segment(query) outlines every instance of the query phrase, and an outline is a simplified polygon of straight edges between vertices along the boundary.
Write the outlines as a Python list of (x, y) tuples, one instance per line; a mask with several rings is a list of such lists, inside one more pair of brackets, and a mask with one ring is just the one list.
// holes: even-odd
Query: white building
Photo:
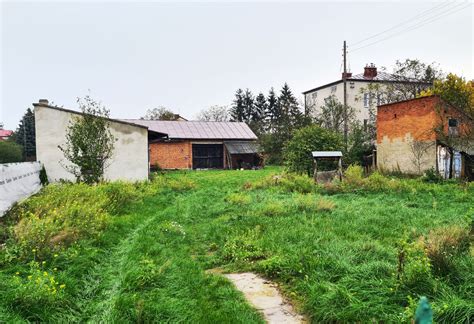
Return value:
[[(109, 165), (105, 170), (104, 177), (107, 180), (117, 180), (138, 181), (148, 179), (149, 165), (149, 141), (166, 136), (167, 135), (149, 130), (148, 127), (119, 120), (109, 119), (109, 129), (116, 140), (113, 155)], [(65, 145), (66, 139), (67, 129), (71, 121), (83, 114), (76, 111), (50, 106), (47, 100), (43, 99), (38, 103), (34, 103), (36, 138), (36, 157), (44, 166), (50, 182), (56, 182), (62, 179), (67, 180), (74, 181), (75, 177), (65, 169), (65, 165), (71, 164), (65, 158), (63, 153), (58, 147)]]
[[(352, 76), (352, 73), (347, 73), (347, 105), (355, 109), (355, 117), (361, 124), (366, 125), (370, 119), (370, 110), (376, 115), (376, 106), (383, 103), (383, 99), (379, 94), (368, 91), (369, 86), (377, 84), (379, 85), (409, 83), (415, 83), (420, 84), (420, 81), (411, 81), (401, 80), (392, 74), (378, 71), (374, 64), (365, 66), (363, 73)], [(334, 96), (340, 103), (344, 103), (344, 86), (341, 74), (341, 79), (303, 92), (305, 104), (305, 111), (311, 111), (315, 116), (319, 113), (321, 108), (325, 103), (325, 99)]]

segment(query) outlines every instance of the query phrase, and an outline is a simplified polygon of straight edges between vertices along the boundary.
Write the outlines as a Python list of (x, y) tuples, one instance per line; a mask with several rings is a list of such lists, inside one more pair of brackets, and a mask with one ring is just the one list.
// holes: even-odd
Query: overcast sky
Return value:
[[(361, 73), (366, 62), (391, 68), (397, 59), (416, 58), (426, 62), (438, 62), (444, 71), (449, 71), (473, 79), (473, 9), (472, 2), (336, 2), (281, 2), (211, 3), (200, 2), (178, 3), (146, 2), (33, 2), (3, 1), (1, 5), (1, 52), (0, 119), (7, 129), (15, 129), (26, 108), (43, 97), (67, 108), (77, 109), (76, 98), (87, 94), (89, 88), (94, 98), (102, 101), (111, 111), (112, 117), (139, 118), (149, 108), (165, 106), (191, 119), (202, 109), (214, 105), (229, 105), (237, 88), (249, 88), (255, 93), (268, 91), (272, 86), (278, 90), (285, 81), (301, 99), (301, 92), (340, 78), (343, 40), (347, 40), (350, 50), (395, 35), (386, 40), (348, 54), (352, 73)], [(407, 21), (412, 21), (355, 46), (355, 42)], [(419, 28), (399, 33), (418, 24)], [(418, 19), (409, 19), (421, 13)]]

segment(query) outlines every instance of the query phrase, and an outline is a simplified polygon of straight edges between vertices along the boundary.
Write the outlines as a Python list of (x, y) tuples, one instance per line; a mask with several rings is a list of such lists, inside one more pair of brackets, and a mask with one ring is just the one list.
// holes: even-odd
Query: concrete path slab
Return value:
[(297, 324), (306, 323), (304, 317), (296, 313), (293, 308), (292, 305), (285, 301), (279, 292), (275, 284), (253, 273), (246, 273), (225, 274), (224, 276), (231, 280), (238, 290), (242, 291), (248, 301), (257, 309), (262, 312), (267, 323), (279, 323)]

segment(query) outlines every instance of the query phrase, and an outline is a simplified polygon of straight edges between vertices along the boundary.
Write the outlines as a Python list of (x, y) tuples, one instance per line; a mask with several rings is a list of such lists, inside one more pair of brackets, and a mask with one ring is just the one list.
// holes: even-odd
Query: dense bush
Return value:
[(16, 143), (12, 141), (0, 141), (0, 163), (10, 163), (19, 162), (23, 161), (22, 148), (21, 146)]
[(284, 162), (288, 171), (297, 173), (311, 175), (313, 172), (313, 159), (311, 153), (313, 151), (329, 151), (342, 150), (343, 146), (341, 136), (336, 133), (320, 127), (313, 125), (312, 126), (308, 126), (296, 131), (292, 139), (288, 142), (286, 144), (283, 151)]

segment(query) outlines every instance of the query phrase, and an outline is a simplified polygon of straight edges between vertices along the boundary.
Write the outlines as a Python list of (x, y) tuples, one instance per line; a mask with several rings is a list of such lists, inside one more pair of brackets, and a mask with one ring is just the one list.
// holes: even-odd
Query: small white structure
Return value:
[(21, 163), (16, 163), (0, 164), (0, 217), (16, 202), (26, 198), (35, 193), (41, 189), (41, 185), (39, 176), (41, 168), (41, 164), (38, 162), (23, 162)]
[[(36, 147), (36, 152), (37, 160), (41, 162), (44, 166), (50, 182), (56, 182), (61, 179), (75, 181), (74, 175), (65, 170), (64, 165), (68, 163), (59, 147), (66, 143), (66, 135), (68, 126), (75, 116), (81, 116), (80, 112), (75, 111), (52, 106), (49, 105), (47, 100), (42, 100), (33, 104), (35, 113)], [(149, 154), (148, 139), (150, 135), (147, 127), (119, 120), (109, 119), (109, 123), (110, 131), (116, 139), (113, 155), (109, 165), (105, 170), (104, 178), (107, 180), (119, 180), (136, 181), (148, 179), (149, 165)], [(155, 134), (155, 132), (151, 132), (152, 137), (154, 135), (158, 137), (164, 134)]]
[[(318, 183), (324, 183), (331, 182), (337, 178), (341, 181), (342, 179), (342, 151), (313, 151), (312, 154), (314, 161), (314, 180)], [(317, 164), (318, 160), (325, 160), (338, 161), (338, 169), (334, 170), (326, 171), (318, 171), (318, 166)]]

